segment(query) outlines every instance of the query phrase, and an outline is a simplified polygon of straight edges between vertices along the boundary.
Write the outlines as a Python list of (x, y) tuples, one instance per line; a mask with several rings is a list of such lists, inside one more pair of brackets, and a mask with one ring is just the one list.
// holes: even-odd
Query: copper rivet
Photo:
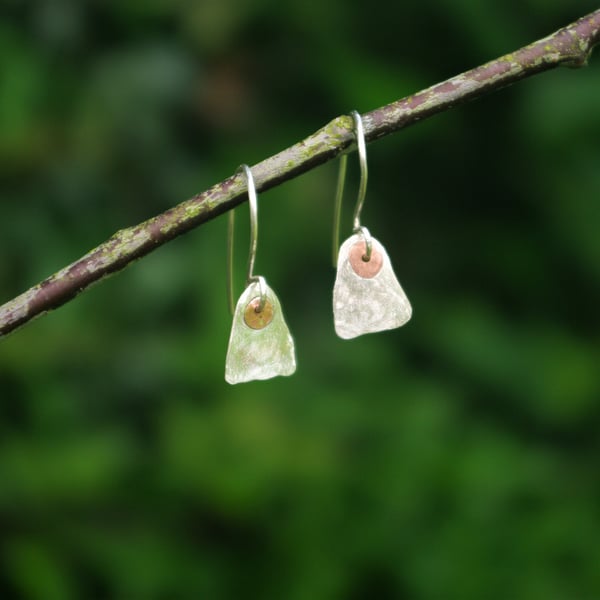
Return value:
[(244, 313), (244, 320), (247, 326), (257, 330), (262, 329), (268, 325), (273, 319), (273, 307), (270, 301), (266, 298), (264, 306), (262, 311), (256, 312), (260, 304), (260, 297), (255, 297), (247, 304)]
[(376, 249), (374, 245), (372, 247), (371, 257), (369, 261), (365, 261), (364, 257), (366, 256), (366, 243), (363, 241), (358, 241), (350, 248), (348, 259), (355, 273), (361, 277), (367, 279), (372, 278), (379, 273), (383, 264), (383, 258), (381, 253)]

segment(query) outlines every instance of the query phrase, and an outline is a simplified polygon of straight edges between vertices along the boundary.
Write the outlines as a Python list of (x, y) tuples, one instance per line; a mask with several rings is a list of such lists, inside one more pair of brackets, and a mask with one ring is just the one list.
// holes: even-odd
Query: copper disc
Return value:
[(261, 312), (256, 312), (260, 304), (260, 297), (255, 297), (247, 304), (244, 313), (244, 321), (251, 329), (262, 329), (268, 325), (273, 320), (273, 306), (269, 300), (267, 299)]
[(349, 251), (348, 259), (355, 273), (361, 277), (367, 279), (373, 278), (381, 270), (383, 263), (383, 256), (376, 248), (374, 244), (372, 248), (371, 256), (369, 261), (365, 261), (363, 257), (366, 255), (366, 244), (364, 240), (355, 243)]

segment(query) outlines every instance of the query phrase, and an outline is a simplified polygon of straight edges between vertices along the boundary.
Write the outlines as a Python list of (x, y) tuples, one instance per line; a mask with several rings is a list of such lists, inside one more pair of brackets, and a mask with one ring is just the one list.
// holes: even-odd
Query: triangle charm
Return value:
[(350, 339), (364, 334), (397, 328), (404, 324), (411, 318), (412, 310), (410, 303), (395, 275), (386, 251), (376, 239), (372, 237), (372, 249), (371, 258), (367, 263), (363, 259), (366, 249), (363, 237), (355, 233), (342, 244), (339, 253), (336, 278), (333, 295), (334, 324), (337, 335), (344, 339)]
[(256, 380), (264, 380), (280, 375), (291, 375), (296, 371), (296, 365), (294, 343), (284, 319), (278, 298), (270, 287), (265, 284), (265, 304), (262, 311), (258, 312), (261, 296), (259, 282), (252, 282), (247, 287), (238, 301), (234, 314), (226, 361), (225, 378), (228, 383), (233, 384)]

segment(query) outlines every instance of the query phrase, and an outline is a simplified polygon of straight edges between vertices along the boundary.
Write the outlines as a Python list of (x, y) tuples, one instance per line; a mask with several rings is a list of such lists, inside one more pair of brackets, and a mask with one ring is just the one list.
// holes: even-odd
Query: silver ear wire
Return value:
[[(366, 195), (368, 176), (368, 172), (366, 152), (366, 147), (363, 124), (360, 114), (355, 110), (350, 113), (354, 121), (354, 132), (358, 150), (360, 170), (360, 179), (358, 195), (353, 217), (353, 233), (362, 233), (365, 242), (366, 250), (363, 259), (368, 262), (371, 258), (372, 248), (371, 238), (367, 229), (361, 226), (360, 218)], [(346, 172), (347, 168), (347, 155), (343, 154), (340, 158), (338, 177), (334, 208), (333, 261), (335, 267), (337, 263), (342, 202)]]
[(248, 165), (244, 164), (239, 167), (237, 172), (244, 172), (247, 182), (247, 186), (248, 200), (250, 212), (250, 245), (247, 270), (246, 286), (253, 280), (253, 272), (257, 248), (258, 229), (257, 210), (258, 212), (256, 191), (252, 173)]
[(353, 110), (351, 114), (354, 120), (355, 128), (355, 134), (358, 150), (360, 169), (360, 179), (359, 190), (353, 218), (353, 229), (355, 233), (361, 228), (360, 217), (366, 194), (368, 174), (366, 151), (366, 146), (362, 121), (360, 114)]
[[(254, 281), (258, 281), (260, 288), (260, 303), (257, 308), (257, 312), (261, 312), (265, 306), (266, 296), (264, 279), (254, 276), (253, 273), (257, 249), (258, 229), (258, 221), (257, 214), (258, 210), (256, 190), (251, 170), (246, 164), (243, 164), (237, 169), (236, 174), (244, 173), (246, 179), (247, 185), (248, 202), (250, 211), (250, 244), (247, 268), (246, 285), (247, 286)], [(228, 269), (227, 286), (228, 302), (230, 312), (233, 316), (234, 308), (233, 277), (233, 263), (234, 231), (235, 219), (234, 210), (231, 209), (228, 224)]]
[(340, 228), (341, 221), (342, 203), (345, 179), (347, 167), (347, 155), (345, 154), (339, 158), (339, 165), (338, 176), (334, 206), (333, 235), (332, 256), (334, 268), (337, 264), (339, 248)]
[(233, 208), (229, 213), (227, 241), (227, 293), (229, 312), (233, 316), (235, 307), (233, 285), (233, 265), (234, 243), (235, 212)]
[(353, 218), (353, 231), (356, 233), (361, 233), (365, 242), (365, 253), (362, 258), (366, 262), (370, 261), (372, 253), (372, 243), (370, 233), (365, 227), (361, 226), (360, 218), (366, 195), (368, 176), (368, 171), (366, 153), (366, 146), (361, 116), (357, 111), (352, 111), (352, 115), (355, 123), (355, 134), (358, 147), (358, 151), (360, 168), (360, 181), (358, 195)]

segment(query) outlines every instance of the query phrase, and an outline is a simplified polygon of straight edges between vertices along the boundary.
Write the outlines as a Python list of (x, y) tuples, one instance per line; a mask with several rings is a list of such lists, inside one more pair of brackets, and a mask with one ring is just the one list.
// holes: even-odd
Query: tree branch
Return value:
[[(66, 303), (94, 283), (118, 271), (174, 238), (233, 208), (244, 201), (246, 194), (243, 174), (229, 178), (157, 216), (135, 226), (122, 230), (81, 258), (0, 307), (0, 338), (37, 317)], [(378, 139), (459, 104), (535, 74), (561, 65), (580, 67), (585, 65), (594, 46), (600, 42), (600, 8), (574, 23), (539, 41), (415, 94), (363, 115), (365, 137), (368, 142)], [(342, 115), (300, 142), (252, 167), (257, 191), (267, 190), (314, 168), (353, 148), (354, 141), (352, 117)]]

